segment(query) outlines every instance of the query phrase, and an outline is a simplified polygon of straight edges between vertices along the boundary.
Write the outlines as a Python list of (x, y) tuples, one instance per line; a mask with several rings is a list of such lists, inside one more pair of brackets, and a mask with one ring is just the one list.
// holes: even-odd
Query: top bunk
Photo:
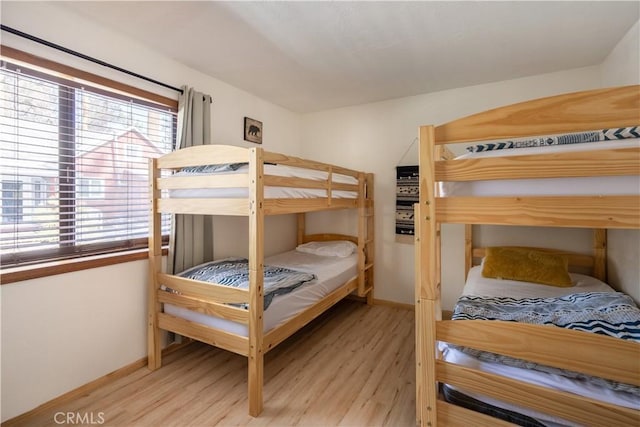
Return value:
[(266, 151), (261, 148), (247, 148), (223, 145), (204, 145), (177, 150), (156, 159), (150, 159), (150, 172), (153, 207), (160, 213), (248, 216), (257, 208), (267, 215), (310, 212), (315, 211), (367, 207), (372, 197), (373, 176), (369, 174), (337, 166)]
[[(427, 207), (429, 217), (441, 223), (483, 224), (599, 228), (640, 228), (640, 128), (640, 86), (635, 85), (571, 93), (533, 100), (490, 110), (437, 126), (420, 126), (420, 207)], [(478, 143), (468, 154), (452, 159), (447, 144)], [(632, 138), (617, 141), (622, 136)]]

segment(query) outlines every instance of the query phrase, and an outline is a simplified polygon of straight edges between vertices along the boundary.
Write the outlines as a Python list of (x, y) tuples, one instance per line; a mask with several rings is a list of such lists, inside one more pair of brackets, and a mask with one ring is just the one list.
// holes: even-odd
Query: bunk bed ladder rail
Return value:
[(372, 305), (373, 299), (374, 267), (373, 269), (374, 249), (374, 215), (373, 174), (368, 174), (360, 173), (358, 178), (359, 184), (358, 217), (358, 296), (367, 298), (367, 303)]

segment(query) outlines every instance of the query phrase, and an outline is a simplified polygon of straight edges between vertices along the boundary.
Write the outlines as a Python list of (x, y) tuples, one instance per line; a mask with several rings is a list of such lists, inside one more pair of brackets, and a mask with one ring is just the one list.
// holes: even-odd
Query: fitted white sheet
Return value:
[[(440, 196), (484, 196), (539, 195), (543, 196), (564, 195), (634, 195), (640, 193), (640, 174), (633, 176), (579, 177), (571, 178), (554, 178), (507, 180), (495, 180), (460, 182), (440, 182)], [(550, 146), (497, 150), (465, 154), (455, 159), (468, 159), (550, 153), (584, 151), (594, 151), (606, 149), (640, 147), (640, 139), (628, 139), (624, 140)]]
[[(481, 361), (460, 351), (449, 347), (444, 343), (439, 343), (440, 348), (443, 352), (443, 359), (449, 362), (547, 387), (565, 391), (626, 407), (640, 409), (640, 401), (626, 393), (618, 392), (598, 386), (547, 373), (508, 366), (502, 364)], [(564, 288), (517, 281), (492, 279), (483, 277), (481, 273), (481, 266), (475, 266), (470, 271), (462, 295), (495, 296), (506, 296), (518, 298), (543, 297), (556, 297), (581, 292), (614, 292), (611, 287), (597, 279), (586, 275), (570, 273), (574, 287)], [(484, 396), (458, 387), (451, 387), (471, 397), (491, 405), (514, 411), (533, 417), (550, 426), (559, 425), (576, 425), (575, 423), (515, 405)]]
[[(168, 191), (171, 198), (245, 198), (249, 196), (249, 191), (247, 187), (232, 187), (228, 188), (192, 189), (176, 189)], [(263, 174), (283, 177), (302, 178), (319, 181), (328, 179), (328, 172), (290, 166), (265, 164)], [(327, 191), (322, 189), (288, 187), (266, 186), (264, 190), (264, 198), (310, 198), (327, 197)], [(179, 172), (171, 176), (191, 176), (244, 174), (248, 173), (248, 165), (244, 165), (234, 171), (223, 171), (212, 173)], [(333, 173), (332, 178), (332, 183), (350, 184), (357, 185), (358, 181), (355, 177)], [(357, 198), (357, 191), (333, 190), (331, 196), (335, 198)]]
[[(263, 320), (264, 332), (267, 332), (315, 303), (348, 281), (357, 276), (357, 263), (358, 257), (356, 253), (344, 258), (314, 255), (293, 250), (265, 258), (265, 264), (284, 267), (315, 274), (317, 279), (306, 283), (287, 294), (275, 296), (267, 310), (265, 310)], [(164, 312), (185, 319), (243, 336), (248, 336), (248, 326), (240, 323), (214, 316), (208, 315), (169, 304), (164, 304)]]

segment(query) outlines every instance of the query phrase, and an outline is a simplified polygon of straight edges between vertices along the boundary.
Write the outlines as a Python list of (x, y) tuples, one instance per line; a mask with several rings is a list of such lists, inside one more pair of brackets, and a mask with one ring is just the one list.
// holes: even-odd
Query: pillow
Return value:
[(324, 256), (347, 257), (354, 253), (357, 247), (355, 243), (348, 241), (340, 240), (342, 241), (324, 241), (320, 242), (316, 241), (306, 243), (297, 246), (296, 250), (300, 252)]
[(488, 247), (486, 253), (483, 264), (482, 275), (489, 278), (507, 279), (530, 282), (560, 287), (571, 287), (572, 283), (568, 271), (568, 261), (566, 257), (559, 255), (528, 248), (514, 247)]

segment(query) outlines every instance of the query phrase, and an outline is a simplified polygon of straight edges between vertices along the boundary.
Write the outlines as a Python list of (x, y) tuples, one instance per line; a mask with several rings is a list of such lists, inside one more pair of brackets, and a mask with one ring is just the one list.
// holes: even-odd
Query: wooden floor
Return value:
[(247, 363), (244, 357), (199, 343), (193, 343), (167, 356), (161, 369), (152, 372), (144, 368), (77, 399), (28, 420), (27, 426), (56, 426), (53, 415), (57, 412), (70, 412), (93, 415), (94, 426), (104, 419), (102, 425), (117, 426), (399, 426), (415, 426), (415, 386), (414, 315), (412, 311), (382, 306), (369, 306), (357, 301), (345, 300), (267, 354), (265, 360), (264, 412), (257, 419), (247, 415)]

